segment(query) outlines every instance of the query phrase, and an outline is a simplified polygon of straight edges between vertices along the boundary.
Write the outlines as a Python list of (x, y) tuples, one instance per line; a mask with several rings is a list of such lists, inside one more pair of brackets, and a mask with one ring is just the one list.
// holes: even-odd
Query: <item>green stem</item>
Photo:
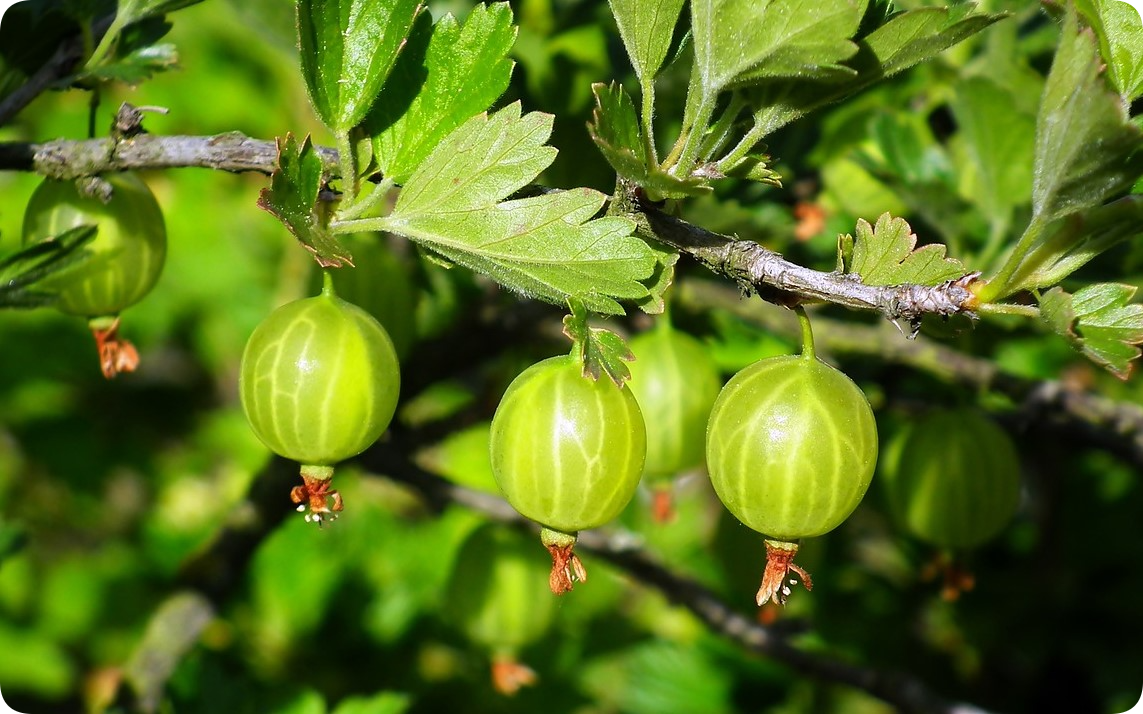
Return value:
[(1031, 222), (1007, 259), (995, 276), (988, 281), (978, 294), (978, 299), (981, 304), (994, 302), (1006, 295), (1013, 276), (1027, 257), (1043, 229), (1043, 223), (1036, 217)]
[(338, 132), (336, 138), (342, 182), (342, 204), (352, 208), (356, 202), (358, 187), (358, 183), (356, 159), (356, 152), (353, 147), (348, 132)]
[(975, 309), (982, 314), (1007, 315), (1017, 315), (1025, 317), (1037, 318), (1041, 315), (1038, 306), (1000, 303), (982, 303)]
[(374, 212), (385, 200), (395, 185), (391, 179), (386, 178), (372, 188), (367, 196), (339, 211), (339, 223), (343, 223)]
[(814, 339), (809, 318), (803, 306), (797, 305), (793, 308), (797, 315), (801, 329), (802, 343), (802, 356), (807, 359), (811, 360), (816, 358)]
[(719, 170), (725, 172), (734, 168), (761, 140), (766, 135), (767, 127), (756, 121), (752, 127), (731, 151), (726, 154), (718, 163)]
[(646, 154), (648, 158), (648, 167), (658, 164), (657, 148), (654, 136), (653, 117), (654, 113), (655, 93), (653, 77), (641, 82), (642, 92), (641, 119), (643, 131), (643, 140)]
[(321, 294), (324, 297), (331, 298), (336, 297), (336, 292), (333, 277), (332, 269), (323, 269), (323, 284)]
[(696, 115), (677, 158), (673, 163), (677, 170), (670, 172), (677, 176), (685, 177), (689, 175), (698, 161), (703, 138), (714, 112), (716, 105), (713, 99), (704, 98), (697, 110)]

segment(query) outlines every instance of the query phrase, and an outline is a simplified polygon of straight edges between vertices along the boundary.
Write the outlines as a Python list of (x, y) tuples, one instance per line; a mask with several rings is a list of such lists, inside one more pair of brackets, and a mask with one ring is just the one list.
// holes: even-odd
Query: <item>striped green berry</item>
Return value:
[(808, 319), (800, 312), (805, 343), (802, 355), (766, 358), (740, 371), (725, 386), (714, 404), (707, 430), (707, 466), (714, 489), (728, 510), (746, 526), (767, 536), (768, 565), (758, 597), (759, 605), (775, 595), (781, 603), (789, 590), (784, 580), (787, 569), (795, 569), (810, 588), (807, 576), (791, 564), (799, 539), (822, 535), (836, 528), (852, 513), (866, 493), (876, 466), (878, 443), (875, 420), (865, 395), (846, 375), (815, 358)]
[(702, 465), (705, 457), (704, 431), (712, 408), (722, 385), (718, 370), (704, 345), (693, 337), (670, 327), (665, 318), (661, 318), (660, 326), (634, 337), (628, 345), (637, 358), (630, 366), (631, 376), (629, 386), (647, 420), (647, 455), (644, 472), (649, 479), (664, 479)]
[(995, 537), (1012, 519), (1019, 502), (1019, 459), (1015, 446), (1007, 433), (987, 417), (972, 409), (932, 411), (909, 430), (893, 466), (882, 471), (893, 515), (906, 529), (923, 540), (941, 547), (964, 549), (975, 547)]
[[(327, 488), (335, 464), (360, 453), (378, 439), (391, 422), (399, 392), (399, 366), (394, 348), (384, 329), (371, 315), (335, 295), (329, 278), (321, 295), (288, 303), (274, 311), (255, 330), (244, 349), (240, 378), (241, 402), (253, 431), (272, 452), (301, 463), (305, 489), (294, 493), (295, 502), (308, 505), (320, 523), (321, 514), (340, 509), (340, 499)], [(326, 495), (333, 496), (333, 506), (326, 504)]]
[(111, 187), (111, 197), (106, 203), (97, 198), (80, 194), (74, 181), (46, 180), (37, 187), (26, 209), (23, 228), (23, 241), (27, 245), (44, 240), (81, 225), (94, 224), (98, 229), (95, 239), (85, 247), (88, 258), (44, 282), (43, 287), (57, 291), (58, 301), (54, 304), (61, 312), (87, 317), (112, 316), (143, 298), (157, 282), (165, 259), (167, 242), (163, 215), (155, 198), (145, 183), (133, 173), (108, 174), (101, 179)]
[[(552, 591), (564, 592), (571, 587), (571, 568), (581, 580), (581, 567), (570, 555), (577, 531), (601, 526), (618, 516), (634, 494), (642, 472), (646, 451), (645, 428), (639, 406), (630, 391), (605, 379), (593, 380), (583, 377), (581, 360), (559, 355), (530, 366), (511, 383), (495, 413), (491, 429), (490, 454), (496, 482), (511, 505), (524, 516), (546, 527), (545, 543), (557, 558), (556, 548), (567, 557), (561, 566), (553, 568)], [(562, 574), (568, 574), (567, 582), (555, 580)]]

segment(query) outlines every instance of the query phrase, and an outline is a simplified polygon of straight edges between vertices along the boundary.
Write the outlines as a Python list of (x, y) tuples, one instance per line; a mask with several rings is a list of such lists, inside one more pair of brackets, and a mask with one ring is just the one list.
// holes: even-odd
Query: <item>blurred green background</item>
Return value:
[[(44, 309), (0, 314), (0, 687), (12, 708), (33, 713), (103, 711), (146, 666), (135, 658), (164, 608), (196, 605), (173, 597), (198, 581), (186, 569), (206, 554), (229, 552), (217, 540), (226, 528), (262, 532), (240, 571), (219, 575), (202, 636), (176, 661), (157, 711), (373, 714), (424, 711), (703, 713), (887, 712), (888, 706), (852, 689), (803, 678), (710, 632), (687, 611), (588, 553), (591, 580), (557, 601), (550, 617), (516, 605), (515, 617), (545, 617), (541, 635), (516, 653), (539, 677), (512, 698), (493, 690), (488, 673), (492, 644), (471, 639), (449, 596), (456, 553), (484, 518), (457, 505), (439, 509), (383, 473), (384, 457), (341, 468), (337, 483), (349, 506), (340, 521), (320, 531), (295, 516), (280, 489), (278, 520), (257, 523), (246, 494), (285, 471), (248, 430), (237, 400), (236, 375), (244, 340), (270, 309), (309, 290), (309, 257), (255, 201), (265, 177), (188, 169), (145, 174), (165, 211), (171, 246), (159, 288), (124, 315), (124, 331), (143, 355), (140, 371), (105, 383), (84, 323)], [(831, 355), (872, 397), (885, 442), (925, 404), (980, 404), (999, 416), (1021, 446), (1025, 478), (1021, 513), (1000, 538), (967, 557), (978, 586), (953, 603), (940, 599), (938, 583), (922, 577), (933, 550), (893, 529), (876, 484), (853, 518), (832, 534), (805, 544), (801, 564), (816, 575), (813, 593), (796, 592), (783, 612), (762, 611), (800, 646), (871, 667), (910, 672), (945, 697), (1003, 711), (1124, 711), (1136, 702), (1143, 679), (1142, 489), (1137, 464), (995, 394), (973, 392), (927, 372), (882, 362), (875, 346)], [(1027, 214), (1027, 171), (1000, 176), (973, 149), (1004, 139), (993, 162), (1028, 168), (1036, 99), (1054, 47), (1055, 28), (1033, 2), (982, 2), (1015, 16), (889, 84), (784, 130), (769, 143), (787, 188), (732, 184), (686, 207), (684, 217), (713, 230), (752, 237), (808, 266), (832, 269), (837, 235), (889, 209), (972, 265), (983, 264)], [(487, 490), (486, 423), (511, 376), (535, 359), (562, 351), (555, 309), (525, 305), (460, 270), (445, 271), (396, 244), (417, 301), (399, 428), (414, 438), (421, 468)], [(138, 86), (104, 92), (95, 125), (106, 128), (120, 102), (168, 107), (170, 114), (148, 114), (144, 124), (153, 134), (211, 134), (234, 130), (265, 140), (291, 132), (331, 143), (311, 112), (297, 69), (290, 3), (210, 0), (172, 15), (181, 66)], [(591, 110), (590, 82), (632, 79), (605, 3), (592, 0), (525, 0), (512, 4), (521, 27), (510, 99), (555, 114), (559, 158), (544, 178), (547, 186), (608, 188), (614, 180), (583, 128)], [(668, 567), (699, 580), (750, 617), (762, 559), (761, 539), (726, 516), (700, 473), (677, 484), (677, 519), (668, 525), (651, 522), (647, 493), (636, 499), (623, 520)], [(986, 321), (975, 328), (928, 324), (924, 333), (1028, 378), (1062, 378), (1128, 403), (1143, 404), (1141, 381), (1117, 382), (1076, 357), (1062, 341), (1018, 322)], [(706, 342), (727, 376), (756, 358), (795, 350), (790, 330), (770, 331), (703, 300), (678, 298), (675, 323)], [(85, 137), (89, 97), (69, 91), (46, 93), (0, 132), (0, 142)], [(37, 177), (0, 172), (0, 254), (18, 248), (22, 211)], [(1086, 267), (1082, 280), (1143, 281), (1143, 245), (1138, 240)], [(686, 74), (684, 66), (664, 77), (661, 100), (681, 102)], [(706, 285), (711, 275), (683, 260), (678, 285)], [(467, 12), (460, 0), (430, 4), (433, 14)], [(975, 112), (985, 119), (985, 137), (962, 129)], [(533, 556), (543, 579), (547, 556), (537, 542)], [(647, 322), (634, 316), (616, 327), (637, 331)], [(470, 342), (491, 343), (470, 354), (455, 349)], [(660, 109), (665, 134), (675, 112)], [(866, 321), (835, 310), (824, 317)]]

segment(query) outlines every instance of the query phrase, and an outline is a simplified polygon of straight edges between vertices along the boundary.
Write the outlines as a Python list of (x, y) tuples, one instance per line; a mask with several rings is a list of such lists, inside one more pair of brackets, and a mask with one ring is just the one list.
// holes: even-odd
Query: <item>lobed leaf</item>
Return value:
[(728, 86), (751, 84), (767, 78), (829, 79), (838, 80), (853, 76), (856, 72), (840, 63), (856, 54), (858, 47), (850, 39), (857, 31), (866, 6), (866, 0), (766, 0), (755, 2), (736, 0), (693, 0), (691, 4), (696, 72), (701, 83), (703, 96), (712, 97)]
[(915, 249), (917, 237), (904, 219), (892, 217), (887, 213), (880, 215), (874, 227), (861, 218), (856, 225), (857, 239), (845, 236), (840, 240), (842, 258), (852, 250), (852, 258), (842, 261), (848, 263), (846, 272), (860, 276), (865, 283), (872, 285), (897, 285), (902, 284), (935, 285), (964, 276), (967, 272), (959, 260), (945, 257), (946, 247), (942, 244), (931, 244)]
[(1068, 12), (1060, 43), (1048, 76), (1037, 119), (1033, 190), (1034, 220), (1042, 224), (1101, 203), (1114, 194), (1129, 189), (1143, 171), (1143, 131), (1130, 123), (1126, 107), (1117, 94), (1109, 88), (1102, 75), (1102, 63), (1092, 31), (1080, 28), (1074, 13)]
[(1102, 283), (1087, 286), (1070, 295), (1060, 288), (1054, 288), (1040, 298), (1041, 316), (1057, 333), (1065, 337), (1074, 347), (1121, 379), (1127, 379), (1131, 372), (1131, 362), (1140, 356), (1139, 344), (1143, 344), (1143, 304), (1128, 304), (1138, 287), (1121, 284)]
[(685, 0), (608, 0), (629, 58), (641, 83), (649, 82), (657, 74), (665, 59), (670, 46), (675, 27)]
[(1138, 10), (1122, 0), (1077, 0), (1076, 7), (1085, 20), (1097, 33), (1101, 52), (1110, 80), (1125, 101), (1130, 102), (1143, 95), (1143, 23)]
[(754, 120), (763, 137), (818, 108), (851, 96), (874, 83), (934, 57), (1003, 18), (1004, 14), (975, 13), (975, 4), (969, 3), (953, 8), (922, 8), (893, 15), (858, 41), (859, 52), (846, 62), (857, 74), (843, 84), (825, 86), (794, 80), (778, 80), (750, 89), (749, 96), (755, 109)]
[(473, 116), (487, 109), (507, 89), (514, 64), (508, 57), (516, 36), (511, 9), (506, 2), (489, 5), (478, 5), (471, 11), (462, 28), (452, 15), (447, 15), (433, 26), (427, 13), (419, 17), (402, 52), (364, 123), (366, 133), (373, 137), (372, 144), (378, 165), (385, 177), (402, 185), (443, 138)]
[(611, 85), (593, 84), (592, 89), (596, 102), (592, 120), (588, 125), (589, 134), (608, 162), (620, 177), (661, 198), (681, 198), (706, 194), (712, 191), (708, 179), (696, 176), (678, 177), (668, 173), (649, 161), (634, 104), (624, 88), (615, 81)]
[(328, 228), (328, 219), (316, 210), (319, 192), (322, 184), (322, 164), (308, 136), (299, 144), (291, 133), (278, 141), (278, 162), (271, 178), (271, 186), (260, 192), (258, 205), (279, 219), (323, 267), (340, 267), (345, 264), (352, 264), (352, 255), (336, 241)]
[(583, 362), (583, 375), (593, 380), (597, 380), (604, 374), (615, 383), (617, 387), (622, 387), (631, 376), (627, 363), (633, 361), (635, 357), (624, 340), (617, 334), (604, 328), (590, 327), (589, 322), (589, 313), (583, 302), (576, 298), (568, 299), (569, 313), (563, 320), (564, 327), (563, 331), (573, 342)]
[(607, 198), (599, 192), (584, 188), (500, 202), (505, 197), (528, 184), (553, 160), (556, 150), (543, 144), (551, 132), (552, 116), (536, 113), (521, 116), (518, 102), (493, 114), (476, 116), (447, 137), (409, 178), (390, 216), (377, 220), (378, 227), (398, 233), (422, 244), (451, 261), (485, 273), (512, 290), (559, 304), (576, 297), (595, 312), (623, 314), (617, 299), (641, 300), (650, 294), (641, 281), (652, 277), (657, 260), (648, 245), (631, 234), (635, 223), (623, 217), (594, 218)]
[(414, 20), (424, 7), (422, 0), (297, 0), (297, 22), (302, 72), (312, 102), (323, 123), (336, 133), (345, 134), (364, 119), (386, 80), (413, 26)]

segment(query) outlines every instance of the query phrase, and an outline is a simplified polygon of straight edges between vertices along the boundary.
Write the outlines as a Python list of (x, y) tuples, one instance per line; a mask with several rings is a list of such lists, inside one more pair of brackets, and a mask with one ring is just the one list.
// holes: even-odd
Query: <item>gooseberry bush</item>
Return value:
[(1119, 0), (942, 2), (866, 0), (531, 0), (527, 2), (40, 0), (13, 4), (0, 21), (0, 287), (0, 490), (0, 692), (18, 712), (772, 711), (1125, 711), (1139, 697), (1139, 618), (1143, 393), (1133, 373), (1143, 342), (1143, 118), (1143, 18)]

